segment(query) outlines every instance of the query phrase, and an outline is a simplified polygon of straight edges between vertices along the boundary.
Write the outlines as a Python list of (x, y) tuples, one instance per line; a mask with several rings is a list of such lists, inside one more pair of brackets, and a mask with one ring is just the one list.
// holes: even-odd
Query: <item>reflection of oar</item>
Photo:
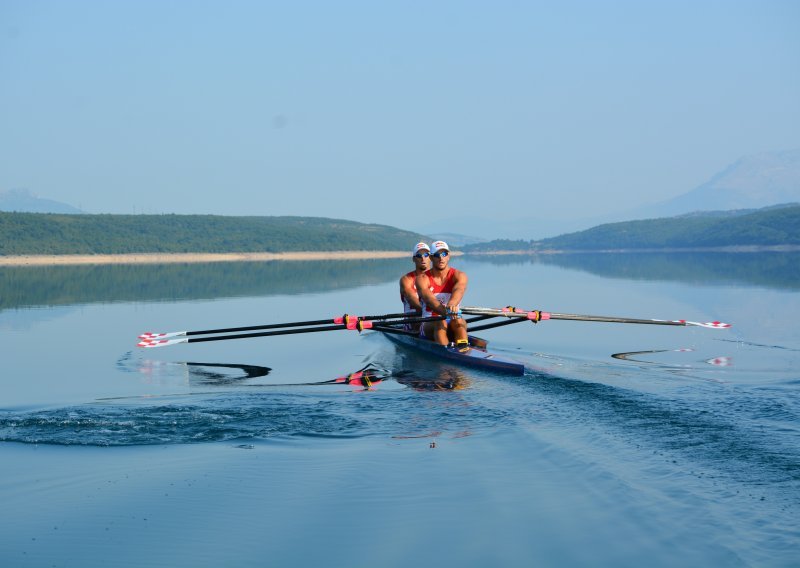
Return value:
[(465, 307), (460, 310), (467, 314), (500, 316), (527, 319), (535, 322), (546, 320), (563, 320), (597, 322), (640, 324), (680, 326), (695, 326), (713, 329), (729, 329), (732, 325), (716, 321), (703, 323), (684, 320), (643, 319), (605, 316), (586, 315), (546, 312), (538, 310), (528, 311), (515, 308), (505, 308), (501, 309), (476, 307)]
[(650, 363), (650, 361), (635, 359), (633, 357), (640, 355), (652, 354), (670, 352), (691, 352), (695, 350), (691, 348), (682, 348), (678, 349), (674, 349), (670, 350), (666, 349), (637, 351), (633, 352), (616, 353), (611, 355), (612, 358), (635, 362)]
[[(395, 373), (375, 368), (371, 368), (373, 364), (369, 364), (358, 371), (329, 380), (314, 382), (280, 383), (242, 384), (236, 386), (236, 389), (254, 389), (303, 386), (341, 385), (357, 386), (369, 390), (374, 386), (388, 379), (404, 377), (410, 371), (402, 371)], [(110, 401), (115, 400), (138, 399), (142, 398), (149, 399), (179, 396), (188, 396), (216, 394), (215, 390), (199, 392), (153, 395), (113, 397), (98, 398), (97, 401)], [(198, 364), (198, 365), (222, 367), (243, 368), (251, 366), (233, 364), (229, 365), (219, 364)], [(227, 383), (226, 387), (233, 386)]]
[[(681, 349), (664, 350), (649, 350), (632, 352), (618, 353), (612, 354), (611, 357), (621, 360), (640, 363), (656, 364), (655, 362), (634, 358), (635, 356), (670, 352), (692, 352), (695, 350), (691, 348), (679, 348)], [(715, 366), (726, 367), (733, 365), (732, 358), (727, 356), (721, 356), (708, 359), (703, 361), (704, 363)]]
[[(197, 375), (202, 377), (202, 381), (210, 383), (231, 382), (262, 377), (268, 375), (272, 368), (254, 365), (240, 364), (207, 363), (193, 362), (186, 362), (185, 365), (191, 369), (192, 374)], [(222, 374), (205, 371), (206, 368), (235, 369), (243, 371), (244, 375), (236, 377), (226, 376)]]

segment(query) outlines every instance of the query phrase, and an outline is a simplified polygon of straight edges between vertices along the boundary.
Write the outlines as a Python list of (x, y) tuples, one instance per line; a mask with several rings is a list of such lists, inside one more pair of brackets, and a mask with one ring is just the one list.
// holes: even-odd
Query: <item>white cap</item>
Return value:
[(433, 253), (437, 253), (441, 250), (447, 250), (449, 253), (449, 247), (446, 242), (442, 241), (436, 241), (432, 244), (433, 248)]
[(424, 242), (420, 242), (415, 245), (415, 246), (412, 252), (412, 256), (418, 253), (419, 251), (424, 250), (430, 252), (430, 247)]

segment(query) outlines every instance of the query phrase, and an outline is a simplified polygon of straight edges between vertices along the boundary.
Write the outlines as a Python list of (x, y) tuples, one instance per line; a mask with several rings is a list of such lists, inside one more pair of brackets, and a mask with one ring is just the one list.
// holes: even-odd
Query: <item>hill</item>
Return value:
[(232, 217), (205, 215), (76, 215), (0, 212), (0, 255), (168, 253), (203, 252), (211, 253), (370, 250), (410, 250), (413, 244), (424, 237), (415, 233), (388, 226), (333, 219), (305, 217)]
[(719, 213), (695, 214), (668, 218), (641, 220), (606, 224), (586, 230), (539, 241), (521, 241), (499, 240), (464, 247), (465, 252), (515, 251), (524, 252), (539, 252), (548, 250), (565, 251), (633, 250), (650, 249), (687, 249), (750, 246), (767, 246), (800, 245), (800, 205), (793, 204), (785, 207), (771, 207), (743, 214)]
[(53, 213), (72, 214), (80, 214), (82, 211), (68, 204), (53, 200), (39, 197), (26, 190), (9, 190), (0, 192), (0, 211), (19, 212)]

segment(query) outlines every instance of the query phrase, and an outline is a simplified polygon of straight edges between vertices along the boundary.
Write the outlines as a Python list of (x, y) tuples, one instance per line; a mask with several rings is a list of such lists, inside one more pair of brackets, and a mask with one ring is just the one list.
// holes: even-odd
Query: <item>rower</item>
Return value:
[(466, 323), (460, 314), (460, 303), (466, 290), (468, 278), (464, 272), (449, 267), (450, 249), (445, 241), (437, 241), (433, 243), (431, 269), (416, 277), (416, 286), (423, 304), (423, 317), (443, 316), (447, 319), (423, 323), (419, 334), (442, 345), (448, 345), (452, 340), (459, 351), (467, 351), (469, 347)]
[[(422, 305), (416, 287), (416, 276), (423, 274), (430, 268), (430, 247), (424, 242), (417, 243), (412, 251), (412, 260), (415, 266), (414, 270), (402, 276), (399, 281), (400, 287), (400, 295), (403, 306), (404, 313), (411, 317), (419, 316), (422, 312)], [(404, 329), (407, 331), (419, 332), (420, 324), (404, 324)]]

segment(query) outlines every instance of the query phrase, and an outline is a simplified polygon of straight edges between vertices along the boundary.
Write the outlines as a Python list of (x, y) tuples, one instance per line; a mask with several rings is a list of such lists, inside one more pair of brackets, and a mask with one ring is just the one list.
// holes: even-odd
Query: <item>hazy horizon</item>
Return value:
[[(745, 155), (800, 147), (800, 5), (794, 2), (532, 3), (408, 3), (396, 6), (358, 2), (328, 4), (240, 2), (29, 2), (8, 0), (0, 4), (0, 107), (0, 190), (21, 189), (95, 213), (191, 213), (322, 216), (412, 228), (442, 219), (589, 218), (665, 200), (689, 191)], [(469, 228), (450, 223), (443, 231), (469, 234)]]

